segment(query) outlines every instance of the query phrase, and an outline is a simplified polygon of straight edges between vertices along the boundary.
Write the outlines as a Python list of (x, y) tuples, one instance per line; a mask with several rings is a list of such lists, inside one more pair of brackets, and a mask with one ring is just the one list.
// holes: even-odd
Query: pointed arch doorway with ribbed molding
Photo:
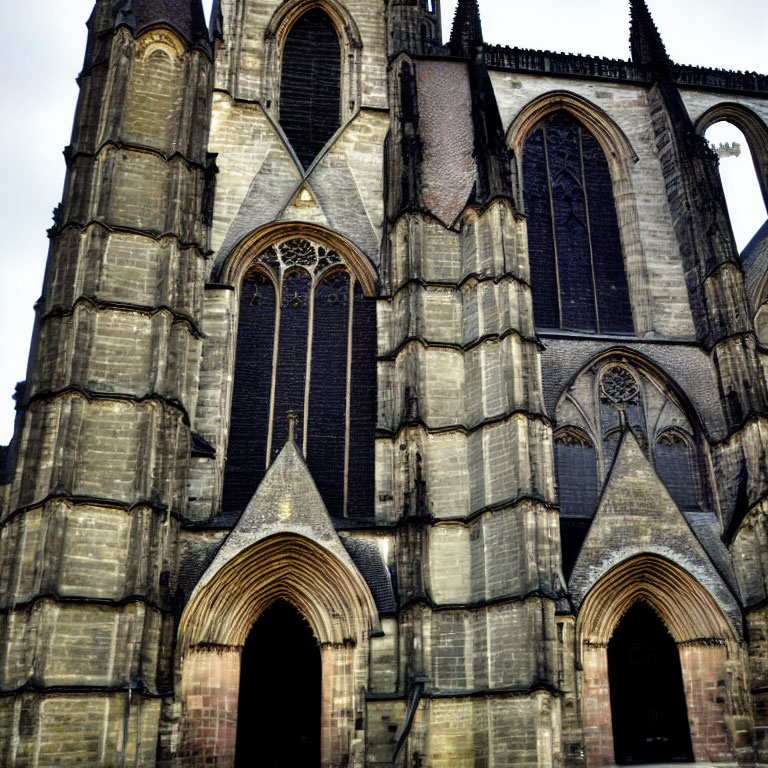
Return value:
[[(651, 552), (634, 555), (611, 568), (596, 581), (581, 604), (576, 626), (577, 646), (582, 678), (581, 708), (587, 768), (604, 768), (608, 766), (684, 762), (733, 763), (739, 728), (747, 727), (742, 692), (745, 688), (745, 671), (741, 665), (738, 636), (717, 601), (691, 573), (664, 557)], [(654, 687), (649, 676), (661, 684)]]
[[(230, 768), (253, 767), (341, 768), (362, 763), (360, 733), (365, 717), (365, 697), (371, 632), (378, 619), (375, 603), (368, 587), (339, 542), (326, 541), (327, 546), (292, 532), (284, 532), (228, 552), (225, 546), (193, 592), (182, 615), (177, 639), (180, 719), (173, 768)], [(287, 738), (296, 739), (298, 734), (306, 734), (305, 746), (286, 761), (267, 763), (264, 755), (284, 751)], [(296, 755), (313, 755), (307, 760)]]

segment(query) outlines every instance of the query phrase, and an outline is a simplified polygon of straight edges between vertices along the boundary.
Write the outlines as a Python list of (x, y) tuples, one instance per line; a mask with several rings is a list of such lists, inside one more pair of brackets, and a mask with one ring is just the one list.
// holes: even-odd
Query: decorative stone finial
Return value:
[(657, 76), (671, 77), (671, 63), (660, 34), (652, 18), (645, 0), (630, 0), (631, 21), (630, 44), (632, 62), (652, 68)]
[(299, 414), (296, 410), (291, 410), (287, 412), (288, 422), (288, 441), (295, 442), (296, 429), (298, 425), (299, 421)]

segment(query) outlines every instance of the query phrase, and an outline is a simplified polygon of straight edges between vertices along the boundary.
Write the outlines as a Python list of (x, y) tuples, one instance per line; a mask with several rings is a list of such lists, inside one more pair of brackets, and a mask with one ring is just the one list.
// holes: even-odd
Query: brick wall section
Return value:
[(685, 691), (694, 757), (698, 761), (726, 762), (734, 758), (733, 752), (726, 732), (723, 703), (726, 699), (725, 665), (726, 655), (726, 647), (686, 644), (679, 647), (681, 666)]
[(198, 649), (190, 651), (183, 662), (183, 675), (182, 700), (184, 728), (182, 732), (178, 758), (186, 768), (233, 768), (235, 757), (241, 649), (215, 648)]
[(615, 760), (610, 702), (610, 689), (609, 685), (607, 648), (603, 646), (583, 646), (582, 653), (583, 684), (581, 702), (587, 768), (597, 768), (614, 764)]

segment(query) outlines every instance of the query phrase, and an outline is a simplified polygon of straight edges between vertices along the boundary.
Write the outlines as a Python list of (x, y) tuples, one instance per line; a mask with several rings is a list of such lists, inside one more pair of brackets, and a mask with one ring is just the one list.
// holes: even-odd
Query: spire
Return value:
[(453, 56), (468, 58), (472, 57), (476, 48), (483, 46), (483, 34), (478, 0), (459, 0), (454, 18), (450, 41), (450, 49)]
[(649, 11), (645, 0), (630, 0), (631, 24), (630, 39), (631, 55), (633, 63), (647, 66), (652, 68), (657, 76), (662, 77), (671, 76), (671, 63), (662, 39)]
[(492, 83), (487, 68), (482, 48), (476, 50), (469, 65), (469, 76), (472, 104), (472, 117), (474, 129), (474, 154), (477, 171), (477, 177), (473, 197), (475, 203), (482, 205), (497, 197), (506, 197), (514, 200), (514, 187), (511, 166), (510, 152), (507, 146), (505, 132)]
[(223, 39), (223, 13), (221, 5), (221, 0), (213, 0), (209, 25), (211, 40), (219, 39)]

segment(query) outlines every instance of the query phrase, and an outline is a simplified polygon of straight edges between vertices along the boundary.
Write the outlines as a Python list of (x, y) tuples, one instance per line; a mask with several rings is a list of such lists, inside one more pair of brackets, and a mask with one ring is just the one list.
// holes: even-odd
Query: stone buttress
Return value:
[[(380, 413), (378, 456), (380, 475), (378, 518), (396, 524), (401, 689), (417, 716), (397, 764), (442, 767), (556, 765), (560, 739), (555, 640), (555, 600), (562, 592), (557, 514), (552, 481), (552, 435), (541, 397), (539, 347), (534, 330), (524, 220), (518, 215), (510, 157), (483, 56), (478, 8), (474, 1), (459, 3), (452, 39), (452, 59), (432, 60), (402, 52), (391, 64), (391, 127), (388, 148), (388, 237), (383, 269), (388, 302), (380, 304)], [(373, 722), (380, 705), (371, 701), (368, 715)]]
[[(654, 142), (659, 153), (668, 201), (683, 264), (698, 341), (708, 353), (718, 382), (719, 394), (729, 433), (727, 438), (712, 446), (715, 480), (719, 488), (726, 543), (730, 545), (745, 611), (751, 668), (751, 680), (756, 726), (766, 726), (768, 659), (765, 650), (765, 634), (768, 627), (768, 582), (756, 572), (766, 572), (766, 496), (768, 489), (766, 454), (768, 399), (765, 380), (763, 354), (757, 342), (746, 293), (739, 254), (734, 241), (718, 171), (716, 155), (696, 132), (673, 78), (672, 64), (644, 1), (632, 2), (632, 27), (631, 44), (633, 61), (647, 66), (653, 77), (648, 93)], [(766, 754), (758, 727), (756, 744), (760, 760)]]
[(17, 462), (9, 502), (2, 513), (0, 541), (0, 647), (0, 762), (4, 765), (117, 765), (120, 754), (128, 765), (154, 766), (162, 700), (170, 693), (174, 630), (171, 601), (175, 588), (177, 530), (184, 506), (201, 337), (201, 295), (208, 237), (204, 201), (212, 179), (206, 152), (212, 68), (211, 51), (199, 1), (157, 4), (141, 0), (116, 5), (103, 0), (92, 13), (72, 143), (66, 150), (67, 174), (63, 198), (50, 233), (50, 251), (16, 440)]

